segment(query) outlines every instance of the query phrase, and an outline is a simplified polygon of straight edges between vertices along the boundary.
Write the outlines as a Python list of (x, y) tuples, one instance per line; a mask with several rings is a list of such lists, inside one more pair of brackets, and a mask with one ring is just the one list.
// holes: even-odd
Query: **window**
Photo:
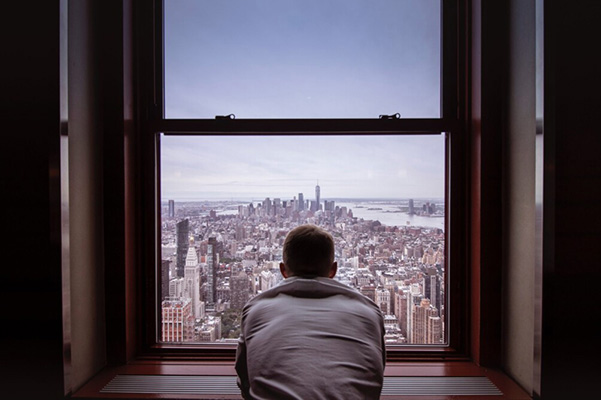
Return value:
[(239, 118), (376, 118), (381, 114), (401, 113), (404, 118), (440, 118), (440, 82), (441, 0), (308, 0), (298, 1), (263, 0), (259, 1), (231, 0), (224, 1), (168, 0), (164, 2), (165, 96), (165, 118), (212, 118), (216, 115), (234, 113)]
[[(197, 136), (161, 135), (161, 236), (162, 282), (169, 276), (168, 291), (160, 293), (163, 314), (189, 300), (188, 325), (175, 328), (191, 330), (188, 335), (162, 331), (161, 342), (182, 343), (185, 336), (187, 343), (234, 342), (239, 337), (241, 309), (251, 297), (274, 286), (282, 279), (279, 269), (285, 233), (301, 223), (312, 223), (323, 227), (333, 234), (336, 244), (336, 258), (339, 266), (336, 279), (360, 291), (378, 304), (387, 318), (387, 343), (391, 345), (412, 344), (446, 344), (443, 323), (445, 317), (445, 135), (265, 135), (257, 136), (205, 135)], [(161, 322), (163, 328), (171, 321), (164, 318)]]
[(456, 4), (450, 1), (316, 2), (255, 2), (167, 1), (155, 4), (157, 33), (151, 59), (156, 69), (141, 86), (146, 88), (149, 116), (143, 139), (148, 150), (144, 161), (153, 184), (146, 188), (156, 234), (146, 237), (152, 250), (146, 280), (156, 290), (147, 296), (145, 341), (148, 348), (177, 352), (221, 352), (232, 356), (239, 326), (238, 311), (249, 297), (277, 282), (278, 249), (286, 232), (298, 223), (311, 222), (324, 226), (335, 235), (339, 278), (375, 300), (385, 312), (392, 354), (436, 354), (461, 350), (465, 345), (459, 334), (465, 320), (458, 283), (464, 275), (462, 243), (450, 238), (462, 235), (463, 206), (458, 201), (464, 188), (456, 73), (457, 69)]

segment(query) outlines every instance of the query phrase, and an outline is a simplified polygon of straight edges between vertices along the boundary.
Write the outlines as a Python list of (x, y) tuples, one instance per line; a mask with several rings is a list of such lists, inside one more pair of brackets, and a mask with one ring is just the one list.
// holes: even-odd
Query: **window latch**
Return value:
[(233, 114), (225, 115), (216, 115), (215, 118), (217, 120), (227, 120), (231, 119), (231, 120), (235, 119), (235, 115), (232, 113)]
[(395, 119), (400, 119), (401, 115), (400, 113), (394, 113), (396, 114), (387, 115), (381, 114), (383, 115), (379, 115), (379, 119), (390, 119), (388, 120)]

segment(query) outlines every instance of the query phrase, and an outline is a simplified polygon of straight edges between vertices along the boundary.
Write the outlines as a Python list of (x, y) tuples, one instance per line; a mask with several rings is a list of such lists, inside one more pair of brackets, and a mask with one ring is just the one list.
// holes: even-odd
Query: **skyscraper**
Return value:
[(407, 298), (406, 294), (404, 294), (403, 290), (399, 290), (399, 292), (395, 293), (395, 314), (397, 317), (399, 322), (399, 326), (403, 335), (408, 336), (407, 333)]
[(240, 271), (239, 273), (231, 277), (231, 294), (230, 307), (234, 309), (242, 309), (248, 300), (249, 296), (249, 292), (250, 280), (248, 276), (244, 271)]
[(202, 318), (202, 309), (200, 303), (200, 269), (196, 252), (196, 250), (193, 246), (189, 246), (185, 264), (184, 285), (184, 293), (186, 297), (191, 299), (192, 311), (194, 318)]
[(171, 262), (168, 260), (163, 259), (162, 261), (161, 259), (161, 291), (160, 295), (162, 300), (169, 296), (169, 271)]
[(262, 209), (265, 216), (270, 216), (272, 213), (272, 203), (269, 197), (267, 197), (263, 202)]
[(175, 216), (175, 207), (174, 200), (169, 200), (168, 203), (168, 214), (169, 218), (174, 218)]
[(442, 329), (441, 320), (438, 314), (438, 310), (432, 305), (428, 299), (422, 299), (419, 306), (414, 306), (412, 313), (412, 328), (411, 343), (437, 344), (441, 342), (442, 338)]
[(426, 343), (431, 344), (438, 344), (442, 343), (443, 339), (442, 325), (442, 321), (441, 317), (437, 315), (438, 316), (430, 316), (427, 321), (426, 334)]
[(423, 296), (420, 291), (420, 287), (418, 283), (413, 283), (408, 289), (406, 293), (407, 305), (406, 310), (407, 322), (406, 326), (408, 343), (420, 343), (415, 341), (414, 332), (413, 325), (414, 327), (414, 317), (415, 309), (416, 305), (420, 304), (421, 300)]
[(298, 211), (300, 211), (304, 210), (304, 198), (303, 193), (299, 193), (298, 196)]
[(176, 273), (177, 277), (183, 277), (184, 273), (186, 257), (188, 252), (189, 244), (189, 219), (185, 219), (176, 223), (176, 242), (177, 246), (176, 251), (177, 258), (176, 259)]
[(184, 297), (184, 278), (182, 277), (176, 277), (169, 280), (169, 282), (168, 297), (173, 298), (179, 298)]
[(207, 303), (211, 304), (215, 304), (217, 300), (217, 266), (218, 260), (217, 245), (217, 241), (216, 237), (209, 237), (208, 241), (207, 258)]
[(436, 309), (441, 310), (441, 291), (440, 280), (438, 279), (437, 270), (436, 268), (427, 268), (426, 274), (424, 274), (423, 282), (424, 292), (424, 297), (430, 300), (431, 303)]
[(315, 197), (317, 205), (317, 207), (316, 211), (319, 211), (320, 209), (320, 187), (318, 183), (317, 184), (315, 188)]

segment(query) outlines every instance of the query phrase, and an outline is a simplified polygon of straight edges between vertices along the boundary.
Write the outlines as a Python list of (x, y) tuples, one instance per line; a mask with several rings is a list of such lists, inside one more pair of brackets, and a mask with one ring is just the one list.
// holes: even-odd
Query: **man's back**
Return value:
[(245, 306), (242, 319), (242, 333), (238, 350), (236, 367), (243, 394), (248, 397), (259, 399), (377, 399), (380, 395), (385, 357), (383, 320), (379, 308), (370, 300), (355, 290), (328, 278), (307, 279), (291, 277), (275, 287), (254, 298)]

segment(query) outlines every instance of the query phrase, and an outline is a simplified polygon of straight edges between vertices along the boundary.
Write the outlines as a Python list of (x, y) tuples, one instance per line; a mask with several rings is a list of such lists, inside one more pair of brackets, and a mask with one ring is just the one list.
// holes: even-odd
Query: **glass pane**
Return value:
[(312, 223), (323, 227), (334, 236), (339, 269), (335, 278), (360, 291), (378, 304), (386, 317), (387, 344), (446, 344), (444, 329), (446, 313), (445, 266), (445, 135), (271, 136), (161, 136), (161, 202), (162, 252), (160, 341), (174, 343), (236, 342), (239, 333), (241, 308), (253, 296), (278, 284), (282, 277), (279, 271), (283, 242), (287, 232), (299, 224)]
[(165, 0), (165, 110), (167, 118), (213, 118), (217, 115), (235, 114), (237, 118), (376, 118), (380, 115), (400, 113), (403, 118), (436, 118), (440, 117), (441, 33), (441, 0)]

